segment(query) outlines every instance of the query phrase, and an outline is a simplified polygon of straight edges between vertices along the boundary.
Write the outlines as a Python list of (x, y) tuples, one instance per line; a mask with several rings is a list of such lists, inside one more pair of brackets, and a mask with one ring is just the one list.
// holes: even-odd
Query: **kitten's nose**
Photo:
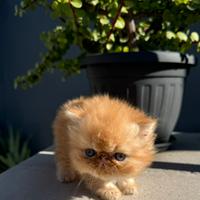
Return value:
[(110, 157), (104, 152), (100, 152), (99, 157), (99, 159), (104, 160), (108, 159)]

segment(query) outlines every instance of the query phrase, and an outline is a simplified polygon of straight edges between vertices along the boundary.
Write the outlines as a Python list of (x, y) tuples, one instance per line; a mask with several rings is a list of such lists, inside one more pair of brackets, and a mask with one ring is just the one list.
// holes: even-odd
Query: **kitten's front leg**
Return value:
[(101, 180), (97, 178), (87, 175), (86, 175), (84, 179), (85, 183), (88, 188), (89, 189), (102, 199), (105, 200), (118, 200), (122, 195), (121, 191), (120, 191), (114, 183), (106, 181)]
[(63, 154), (56, 152), (56, 171), (57, 179), (61, 182), (71, 182), (78, 179), (79, 178), (77, 172), (71, 167), (69, 157), (68, 159), (67, 155), (63, 156)]
[(138, 193), (137, 188), (137, 186), (135, 182), (134, 178), (127, 178), (123, 179), (119, 181), (117, 181), (117, 185), (119, 189), (120, 189), (122, 193), (127, 195), (132, 194), (136, 194)]
[(57, 169), (56, 173), (57, 179), (61, 182), (71, 182), (78, 179), (78, 175), (77, 174), (74, 170), (69, 167), (66, 168), (62, 166), (58, 165), (57, 164)]

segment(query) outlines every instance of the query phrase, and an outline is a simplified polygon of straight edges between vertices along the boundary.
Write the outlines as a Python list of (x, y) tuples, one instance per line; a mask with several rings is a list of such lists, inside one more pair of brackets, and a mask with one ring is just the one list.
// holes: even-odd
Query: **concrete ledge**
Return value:
[[(190, 200), (200, 200), (200, 134), (193, 134), (176, 134), (177, 139), (170, 151), (159, 153), (153, 166), (144, 172), (141, 176), (136, 179), (140, 187), (138, 197), (130, 196), (124, 196), (123, 200)], [(77, 185), (77, 183), (65, 184), (59, 183), (56, 179), (53, 151), (48, 150), (37, 153), (38, 154), (5, 172), (0, 175), (0, 200), (52, 200), (85, 199), (96, 199), (96, 197), (86, 190), (83, 185)]]

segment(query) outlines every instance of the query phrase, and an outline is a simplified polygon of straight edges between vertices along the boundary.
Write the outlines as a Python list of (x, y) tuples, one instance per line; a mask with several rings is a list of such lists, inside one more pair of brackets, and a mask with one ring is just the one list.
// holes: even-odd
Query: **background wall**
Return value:
[[(61, 74), (57, 72), (53, 74), (47, 74), (40, 84), (26, 91), (16, 90), (13, 89), (13, 81), (16, 76), (24, 73), (38, 61), (40, 53), (45, 50), (39, 38), (39, 34), (43, 31), (49, 30), (55, 26), (55, 25), (49, 18), (41, 8), (34, 12), (26, 14), (23, 18), (15, 17), (14, 14), (14, 5), (20, 2), (19, 0), (0, 0), (0, 23), (1, 27), (0, 34), (0, 114), (0, 129), (5, 130), (6, 126), (11, 125), (15, 128), (20, 129), (23, 135), (31, 138), (31, 146), (35, 151), (52, 144), (52, 139), (51, 126), (56, 110), (61, 103), (68, 99), (83, 95), (89, 95), (89, 85), (84, 71), (78, 76), (74, 76), (70, 78), (65, 82), (61, 82)], [(195, 132), (200, 132), (200, 75), (200, 67), (192, 69), (189, 77), (187, 83), (181, 115), (177, 125), (176, 130), (180, 131)]]
[(62, 76), (61, 73), (47, 74), (40, 84), (26, 91), (23, 91), (19, 89), (14, 90), (13, 85), (13, 81), (16, 76), (24, 73), (31, 67), (33, 67), (35, 62), (39, 60), (40, 54), (44, 49), (43, 45), (39, 38), (40, 33), (43, 31), (47, 31), (55, 26), (42, 9), (38, 9), (37, 11), (26, 15), (22, 18), (16, 17), (14, 15), (14, 5), (20, 2), (18, 0), (2, 0), (0, 7), (0, 22), (1, 26), (0, 49), (0, 118), (0, 125), (2, 130), (5, 130), (6, 126), (11, 125), (15, 128), (21, 130), (23, 134), (31, 138), (31, 145), (34, 150), (40, 149), (52, 144), (52, 136), (51, 125), (58, 106), (68, 99), (83, 95), (89, 94), (89, 86), (84, 72), (80, 75), (71, 77), (64, 83), (60, 81)]

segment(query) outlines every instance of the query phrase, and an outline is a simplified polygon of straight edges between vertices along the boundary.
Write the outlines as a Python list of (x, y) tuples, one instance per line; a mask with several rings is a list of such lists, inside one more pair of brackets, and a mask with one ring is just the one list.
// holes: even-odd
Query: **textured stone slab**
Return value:
[[(200, 200), (200, 134), (179, 134), (175, 143), (171, 150), (157, 154), (156, 160), (153, 166), (147, 170), (139, 177), (137, 179), (139, 186), (139, 196), (124, 196), (123, 200), (189, 200), (187, 199), (196, 200)], [(48, 151), (43, 151), (22, 163), (0, 175), (0, 200), (57, 200), (80, 199), (96, 199), (96, 197), (84, 188), (84, 186), (77, 183), (65, 184), (60, 183), (56, 180), (54, 158), (53, 151), (47, 150)]]

